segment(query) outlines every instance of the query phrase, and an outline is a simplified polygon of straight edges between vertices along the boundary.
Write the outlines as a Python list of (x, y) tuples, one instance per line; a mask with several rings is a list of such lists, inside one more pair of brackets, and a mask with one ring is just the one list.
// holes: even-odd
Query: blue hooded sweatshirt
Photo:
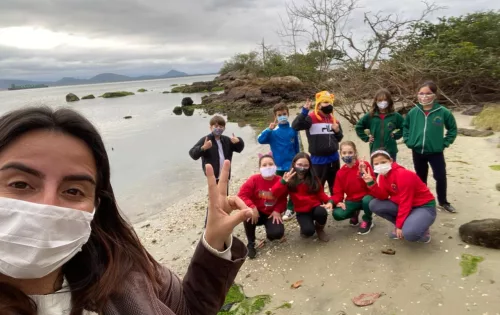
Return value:
[(290, 171), (292, 160), (299, 151), (298, 132), (292, 128), (288, 122), (283, 124), (279, 124), (272, 130), (268, 128), (262, 131), (262, 133), (258, 136), (257, 141), (261, 144), (269, 144), (278, 170), (281, 171)]

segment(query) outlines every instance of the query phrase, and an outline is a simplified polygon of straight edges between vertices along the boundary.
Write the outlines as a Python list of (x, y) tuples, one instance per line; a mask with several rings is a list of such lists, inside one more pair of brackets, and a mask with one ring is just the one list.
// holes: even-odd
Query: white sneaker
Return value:
[(285, 213), (282, 218), (285, 221), (287, 221), (295, 217), (295, 215), (296, 215), (294, 211), (287, 209)]

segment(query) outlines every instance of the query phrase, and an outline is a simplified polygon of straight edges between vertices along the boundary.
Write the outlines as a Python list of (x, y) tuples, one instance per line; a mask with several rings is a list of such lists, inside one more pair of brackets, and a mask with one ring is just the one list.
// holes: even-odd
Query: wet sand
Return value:
[[(304, 240), (300, 238), (297, 224), (294, 220), (286, 223), (286, 242), (266, 243), (258, 252), (257, 258), (246, 262), (240, 272), (236, 281), (244, 286), (246, 295), (268, 294), (272, 295), (272, 303), (264, 309), (277, 314), (430, 314), (500, 314), (500, 251), (465, 245), (459, 238), (458, 229), (460, 225), (475, 219), (500, 218), (500, 193), (495, 188), (495, 184), (500, 182), (500, 173), (490, 170), (489, 165), (500, 164), (500, 150), (496, 146), (500, 133), (487, 138), (474, 138), (458, 136), (454, 144), (445, 152), (448, 172), (448, 189), (449, 199), (459, 212), (453, 215), (440, 210), (432, 229), (432, 240), (430, 244), (413, 244), (402, 241), (387, 239), (387, 233), (391, 227), (385, 220), (375, 216), (374, 221), (376, 225), (370, 234), (363, 236), (356, 235), (357, 229), (349, 226), (348, 222), (335, 222), (329, 217), (326, 230), (333, 240), (323, 245), (315, 238)], [(155, 257), (181, 275), (185, 272), (194, 249), (202, 233), (206, 204), (206, 187), (191, 192), (181, 201), (147, 221), (136, 224), (136, 229), (148, 249)], [(236, 155), (233, 159), (246, 159), (246, 166), (233, 173), (233, 178), (230, 184), (230, 192), (234, 194), (248, 176), (257, 171), (257, 155)], [(462, 278), (459, 258), (465, 253), (484, 257), (484, 261), (479, 264), (478, 273)], [(385, 292), (372, 306), (357, 307), (350, 300), (361, 293)], [(355, 141), (359, 148), (361, 156), (368, 156), (368, 144), (359, 141), (352, 127), (342, 119), (346, 139)], [(413, 170), (411, 153), (403, 144), (399, 148), (398, 163)], [(455, 114), (459, 127), (470, 128), (471, 117)], [(239, 225), (233, 233), (246, 242), (243, 227)], [(292, 303), (292, 309), (273, 310), (286, 302)], [(302, 288), (294, 289), (289, 288), (296, 280), (303, 280)], [(397, 252), (394, 256), (381, 254), (381, 250), (390, 248)], [(265, 240), (264, 229), (259, 227), (257, 237)], [(434, 181), (430, 170), (429, 186), (435, 192)], [(261, 146), (261, 152), (268, 152), (268, 146)]]

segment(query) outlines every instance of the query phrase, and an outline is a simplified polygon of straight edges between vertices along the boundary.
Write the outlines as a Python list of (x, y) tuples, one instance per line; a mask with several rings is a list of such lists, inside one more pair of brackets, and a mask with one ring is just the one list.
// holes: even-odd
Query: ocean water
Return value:
[[(0, 113), (27, 106), (46, 105), (52, 107), (67, 106), (80, 112), (96, 125), (104, 140), (110, 158), (112, 183), (120, 208), (132, 222), (141, 221), (158, 212), (163, 210), (169, 205), (189, 196), (194, 189), (205, 186), (206, 182), (201, 169), (201, 160), (193, 161), (188, 154), (189, 149), (202, 137), (209, 133), (209, 120), (211, 116), (200, 110), (195, 111), (193, 116), (173, 115), (173, 108), (180, 105), (182, 98), (188, 96), (200, 104), (203, 94), (162, 94), (172, 88), (171, 84), (187, 84), (197, 81), (213, 80), (214, 76), (191, 77), (156, 80), (44, 88), (40, 89), (9, 91), (0, 91)], [(225, 135), (234, 134), (243, 138), (245, 142), (245, 148), (242, 154), (233, 155), (233, 172), (244, 164), (245, 157), (255, 152), (257, 145), (255, 131), (250, 127), (235, 123), (227, 123)], [(114, 91), (129, 91), (137, 95), (110, 99), (98, 98), (102, 93)], [(81, 97), (88, 94), (94, 94), (96, 99), (67, 103), (64, 98), (69, 92)], [(146, 93), (136, 93), (139, 88), (148, 89)], [(124, 119), (129, 114), (133, 119)]]

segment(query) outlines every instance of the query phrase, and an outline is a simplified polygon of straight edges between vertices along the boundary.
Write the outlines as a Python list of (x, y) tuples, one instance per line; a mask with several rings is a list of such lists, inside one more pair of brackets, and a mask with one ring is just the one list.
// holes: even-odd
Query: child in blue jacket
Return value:
[[(298, 132), (290, 126), (289, 119), (289, 110), (286, 104), (281, 103), (274, 105), (273, 112), (275, 117), (275, 121), (259, 135), (257, 141), (261, 144), (269, 144), (277, 167), (277, 175), (282, 176), (291, 169), (292, 161), (295, 156), (299, 151)], [(292, 202), (289, 200), (283, 220), (289, 220), (295, 215)]]

